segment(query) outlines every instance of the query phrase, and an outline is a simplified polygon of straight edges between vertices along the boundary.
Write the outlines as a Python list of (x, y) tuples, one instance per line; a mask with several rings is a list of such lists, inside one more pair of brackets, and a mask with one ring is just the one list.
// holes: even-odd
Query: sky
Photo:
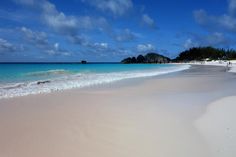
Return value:
[(174, 59), (180, 52), (192, 47), (201, 46), (211, 46), (229, 49), (236, 48), (236, 0), (0, 0), (0, 62), (78, 62), (82, 60), (86, 60), (92, 62), (115, 62), (127, 57), (150, 52), (156, 52)]

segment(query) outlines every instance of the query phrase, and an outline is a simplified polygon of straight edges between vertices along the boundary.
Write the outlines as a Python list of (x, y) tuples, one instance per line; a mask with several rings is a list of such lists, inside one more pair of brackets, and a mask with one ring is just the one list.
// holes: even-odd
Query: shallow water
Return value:
[(29, 94), (48, 93), (54, 91), (90, 86), (100, 84), (104, 84), (125, 79), (154, 76), (184, 70), (189, 68), (191, 66), (185, 65), (180, 65), (158, 64), (112, 64), (0, 64), (0, 98), (6, 98), (11, 97), (29, 95)]

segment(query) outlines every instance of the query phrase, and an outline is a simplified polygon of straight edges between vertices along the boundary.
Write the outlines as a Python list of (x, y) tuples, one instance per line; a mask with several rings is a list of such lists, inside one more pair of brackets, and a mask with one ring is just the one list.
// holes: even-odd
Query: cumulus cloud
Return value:
[(38, 47), (44, 47), (49, 45), (46, 33), (44, 32), (40, 32), (32, 31), (32, 30), (25, 27), (23, 27), (20, 29), (21, 31), (24, 35), (28, 42), (29, 40), (29, 42), (34, 44)]
[(71, 52), (65, 50), (61, 50), (59, 51), (55, 49), (47, 49), (49, 50), (45, 50), (45, 53), (49, 55), (56, 56), (60, 55), (65, 56), (71, 56)]
[(86, 53), (89, 52), (96, 55), (97, 56), (103, 57), (107, 55), (111, 55), (110, 51), (111, 53), (113, 50), (109, 45), (108, 43), (102, 42), (101, 43), (97, 42), (95, 43), (91, 43), (87, 46), (88, 50), (87, 48)]
[(84, 38), (78, 32), (79, 30), (84, 29), (98, 29), (102, 31), (102, 30), (107, 28), (108, 27), (109, 27), (107, 22), (105, 18), (101, 17), (95, 18), (88, 16), (82, 16), (78, 17), (72, 16), (66, 16), (63, 12), (59, 12), (54, 5), (48, 2), (44, 5), (47, 6), (43, 9), (43, 13), (42, 15), (45, 23), (54, 30), (61, 34), (68, 36), (70, 39), (74, 38), (73, 40), (78, 42), (74, 42), (77, 43), (83, 44), (83, 40), (84, 42), (86, 40), (81, 38)]
[(151, 28), (155, 28), (156, 26), (154, 20), (147, 14), (143, 14), (142, 17), (142, 23), (147, 26)]
[(16, 2), (27, 6), (28, 6), (40, 11), (43, 22), (44, 23), (55, 30), (56, 31), (67, 34), (68, 33), (74, 34), (75, 31), (76, 33), (77, 27), (77, 20), (75, 17), (71, 16), (66, 16), (63, 12), (59, 12), (56, 8), (54, 4), (53, 4), (48, 1), (44, 0), (40, 1), (34, 0), (20, 0)]
[[(82, 34), (81, 32), (85, 33), (88, 30), (96, 30), (104, 32), (114, 40), (120, 42), (131, 41), (135, 39), (137, 35), (128, 29), (120, 30), (113, 30), (108, 23), (106, 19), (102, 17), (80, 16), (67, 15), (64, 13), (58, 10), (54, 4), (46, 0), (39, 1), (35, 0), (20, 0), (16, 2), (32, 8), (39, 11), (42, 23), (49, 27), (58, 34), (66, 37), (71, 43), (76, 44), (83, 46), (79, 51), (89, 53), (89, 52), (98, 54), (98, 53), (102, 54), (121, 53), (126, 53), (124, 50), (112, 48), (105, 42), (92, 42), (86, 34)], [(52, 55), (59, 54), (66, 54), (60, 47), (59, 43), (57, 44), (52, 44), (48, 42), (47, 37), (43, 36), (43, 33), (28, 30), (25, 27), (23, 32), (24, 32), (27, 39), (31, 42), (40, 43), (40, 42), (46, 44), (40, 48), (48, 54)], [(106, 6), (98, 6), (98, 10), (99, 9), (112, 12), (116, 16), (125, 14), (133, 5), (132, 0), (111, 0), (107, 1), (103, 0), (96, 1), (90, 0), (92, 1), (86, 1), (86, 3), (93, 4), (100, 2)]]
[(34, 46), (40, 49), (47, 54), (52, 55), (68, 55), (71, 53), (68, 51), (60, 48), (59, 43), (57, 43), (53, 44), (49, 43), (47, 35), (45, 32), (34, 31), (28, 28), (24, 27), (20, 28), (20, 29), (23, 34), (26, 41), (30, 43)]
[(207, 46), (222, 47), (226, 47), (226, 49), (230, 45), (235, 43), (236, 42), (226, 36), (222, 33), (218, 32), (213, 32), (215, 33), (206, 34), (208, 35), (191, 34), (191, 38), (190, 36), (185, 42), (183, 46), (184, 48), (188, 49), (192, 47), (203, 46)]
[(235, 15), (236, 13), (236, 0), (229, 0), (229, 12), (231, 15)]
[(108, 47), (108, 43), (94, 43), (94, 47), (98, 49), (107, 49)]
[(105, 18), (101, 17), (99, 17), (81, 16), (77, 17), (73, 16), (68, 16), (63, 13), (64, 12), (59, 12), (56, 8), (54, 4), (47, 2), (43, 10), (43, 17), (46, 23), (47, 24), (51, 27), (59, 32), (65, 33), (76, 34), (74, 33), (78, 31), (78, 29), (103, 29), (104, 27), (108, 27), (108, 24)]
[(183, 46), (185, 49), (188, 49), (192, 47), (196, 47), (199, 46), (198, 42), (194, 41), (192, 40), (194, 39), (188, 38), (185, 42)]
[(57, 55), (70, 56), (71, 54), (72, 53), (66, 50), (62, 49), (61, 48), (59, 43), (54, 43), (54, 45), (52, 46), (47, 50), (46, 51), (47, 54), (52, 55)]
[(54, 46), (54, 47), (57, 51), (59, 48), (59, 43), (55, 43)]
[(129, 29), (125, 28), (127, 29), (121, 30), (120, 30), (116, 32), (113, 33), (112, 36), (115, 41), (122, 42), (126, 42), (135, 40), (138, 36), (137, 34), (133, 32)]
[(223, 47), (228, 48), (233, 45), (235, 45), (236, 41), (233, 37), (234, 34), (235, 36), (236, 30), (236, 19), (235, 15), (236, 7), (236, 0), (228, 0), (228, 9), (224, 14), (218, 15), (211, 15), (206, 11), (202, 9), (194, 11), (193, 13), (195, 20), (197, 23), (208, 31), (208, 34), (204, 35), (198, 34), (192, 34), (190, 38), (185, 42), (184, 47), (187, 48), (194, 46), (208, 46)]
[(227, 46), (231, 44), (231, 40), (227, 39), (223, 33), (215, 32), (211, 34), (207, 36), (206, 35), (205, 41), (206, 39), (206, 43), (208, 43), (208, 45), (218, 46), (217, 45), (223, 46)]
[(59, 46), (59, 43), (55, 43), (54, 45), (50, 45), (48, 48), (44, 49), (43, 48), (43, 52), (47, 54), (47, 55), (58, 56), (71, 56), (72, 54), (72, 52), (62, 48)]
[(0, 54), (4, 53), (15, 52), (17, 50), (16, 46), (15, 46), (11, 43), (4, 39), (0, 38)]
[(122, 47), (117, 47), (112, 46), (105, 42), (98, 42), (91, 44), (91, 43), (87, 46), (88, 47), (80, 52), (85, 56), (89, 54), (91, 55), (92, 54), (95, 58), (100, 59), (101, 59), (102, 56), (103, 60), (106, 59), (113, 60), (118, 58), (120, 59), (129, 55), (131, 55), (132, 51)]
[(155, 46), (151, 44), (140, 44), (138, 45), (137, 46), (137, 51), (141, 53), (145, 52), (154, 51), (156, 50)]
[(97, 29), (101, 31), (105, 30), (103, 29), (108, 29), (109, 26), (105, 18), (101, 17), (96, 17), (98, 18), (87, 16), (80, 16), (78, 17), (74, 16), (66, 15), (62, 12), (58, 11), (55, 5), (50, 2), (46, 0), (39, 1), (33, 0), (20, 0), (16, 2), (36, 9), (40, 11), (41, 15), (42, 21), (45, 24), (53, 30), (58, 33), (65, 36), (71, 41), (76, 44), (86, 45), (87, 39), (82, 35), (78, 32), (82, 30), (80, 29)]
[(63, 14), (65, 13), (56, 13), (52, 14), (44, 13), (43, 16), (43, 18), (46, 24), (56, 31), (62, 34), (66, 34), (64, 35), (71, 34), (75, 34), (77, 31), (77, 20), (73, 17), (68, 17)]
[(236, 17), (232, 15), (235, 13), (236, 9), (236, 0), (229, 0), (228, 10), (230, 10), (226, 13), (218, 16), (210, 15), (204, 10), (203, 9), (197, 10), (193, 12), (196, 22), (203, 26), (209, 30), (216, 29), (214, 30), (221, 31), (227, 31), (236, 33)]
[(68, 36), (68, 38), (70, 41), (71, 42), (74, 44), (82, 45), (83, 46), (87, 46), (89, 43), (87, 36), (80, 34), (74, 34), (76, 35), (72, 35)]
[(123, 14), (127, 13), (131, 8), (132, 10), (133, 4), (132, 0), (83, 0), (81, 1), (87, 3), (96, 8), (99, 10), (104, 11), (108, 11), (112, 13), (113, 15), (118, 16), (125, 15)]
[(110, 26), (107, 21), (104, 17), (97, 17), (83, 16), (79, 16), (81, 17), (77, 17), (78, 24), (78, 28), (83, 29), (97, 29), (101, 31), (107, 31), (105, 30), (110, 29)]

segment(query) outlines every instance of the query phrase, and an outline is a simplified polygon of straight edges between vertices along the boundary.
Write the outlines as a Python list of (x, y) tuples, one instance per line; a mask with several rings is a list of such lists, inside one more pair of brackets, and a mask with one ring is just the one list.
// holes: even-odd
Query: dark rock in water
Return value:
[(50, 83), (50, 81), (39, 81), (38, 80), (37, 85), (48, 83)]
[(125, 59), (120, 62), (126, 64), (139, 63), (161, 63), (159, 64), (164, 63), (169, 63), (171, 60), (169, 58), (159, 54), (155, 53), (149, 53), (144, 56), (140, 55), (137, 58), (133, 57), (132, 58), (130, 57)]
[(88, 62), (84, 60), (83, 61), (82, 59), (81, 64), (86, 64)]

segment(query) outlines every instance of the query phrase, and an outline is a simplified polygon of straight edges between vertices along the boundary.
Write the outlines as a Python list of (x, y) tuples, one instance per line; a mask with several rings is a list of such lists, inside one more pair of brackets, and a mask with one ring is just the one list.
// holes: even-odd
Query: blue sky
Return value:
[(194, 46), (212, 46), (222, 48), (236, 48), (236, 0), (133, 0), (57, 0), (0, 0), (0, 62), (12, 62), (16, 61), (20, 62), (35, 61), (44, 62), (53, 61), (57, 62), (62, 61), (78, 61), (82, 60), (95, 61), (119, 61), (125, 57), (132, 56), (149, 52), (157, 52), (172, 58), (176, 56), (180, 52)]

